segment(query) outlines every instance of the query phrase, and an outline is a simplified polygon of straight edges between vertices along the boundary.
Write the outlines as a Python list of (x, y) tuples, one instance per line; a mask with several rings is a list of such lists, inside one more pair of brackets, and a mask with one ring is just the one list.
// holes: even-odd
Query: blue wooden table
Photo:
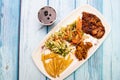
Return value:
[[(78, 7), (85, 4), (89, 4), (94, 7), (101, 12), (107, 21), (111, 28), (111, 32), (109, 36), (107, 38), (102, 45), (88, 61), (79, 68), (73, 73), (64, 80), (120, 80), (120, 0), (0, 0), (0, 80), (50, 80), (45, 76), (37, 69), (32, 60), (31, 55), (33, 51), (38, 45), (39, 43), (50, 30), (61, 20), (66, 16), (73, 10)], [(42, 27), (39, 23), (38, 19), (37, 18), (37, 13), (40, 8), (46, 5), (48, 5), (54, 7), (57, 12), (57, 19), (54, 25), (50, 26)]]

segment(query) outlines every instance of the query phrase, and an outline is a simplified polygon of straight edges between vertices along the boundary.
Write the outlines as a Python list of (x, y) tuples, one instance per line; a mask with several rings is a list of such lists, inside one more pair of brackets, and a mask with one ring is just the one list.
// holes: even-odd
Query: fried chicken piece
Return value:
[(83, 15), (82, 18), (82, 28), (83, 32), (84, 32), (91, 35), (92, 36), (98, 39), (102, 38), (103, 34), (104, 36), (105, 30), (105, 29), (100, 19), (95, 15), (87, 12), (83, 12), (82, 15)]
[(75, 55), (78, 59), (79, 60), (86, 59), (87, 57), (88, 50), (92, 47), (92, 43), (90, 42), (86, 42), (84, 45), (84, 42), (80, 42), (76, 47)]

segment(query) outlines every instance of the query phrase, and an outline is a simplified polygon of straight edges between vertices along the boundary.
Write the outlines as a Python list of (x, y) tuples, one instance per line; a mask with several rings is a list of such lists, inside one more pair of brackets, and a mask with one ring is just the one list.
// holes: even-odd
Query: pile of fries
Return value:
[(44, 67), (46, 71), (50, 76), (55, 77), (53, 78), (59, 77), (60, 73), (63, 72), (72, 62), (74, 60), (70, 58), (70, 56), (69, 54), (66, 58), (54, 53), (49, 53), (51, 54), (42, 54), (42, 59), (44, 66)]

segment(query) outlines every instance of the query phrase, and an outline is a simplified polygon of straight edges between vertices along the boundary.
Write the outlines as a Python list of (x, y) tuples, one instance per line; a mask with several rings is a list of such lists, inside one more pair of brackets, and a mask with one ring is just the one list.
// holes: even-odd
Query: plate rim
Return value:
[[(68, 15), (68, 16), (63, 19), (58, 23), (57, 22), (57, 26), (56, 24), (55, 27), (47, 34), (46, 35), (40, 42), (37, 47), (37, 49), (36, 47), (32, 54), (32, 59), (34, 63), (42, 74), (43, 74), (49, 78), (53, 80), (59, 80), (63, 79), (67, 77), (71, 74), (76, 70), (89, 59), (101, 45), (106, 38), (109, 34), (111, 30), (111, 28), (109, 24), (107, 24), (107, 22), (102, 14), (96, 9), (90, 5), (86, 4), (84, 5), (83, 5), (79, 7), (74, 10), (69, 14)], [(38, 61), (36, 61), (35, 57), (36, 59), (35, 55), (36, 51), (39, 51), (37, 50), (41, 48), (40, 47), (46, 40), (50, 35), (50, 34), (54, 33), (54, 30), (57, 30), (58, 26), (62, 24), (61, 23), (66, 19), (70, 17), (69, 16), (73, 14), (75, 12), (82, 8), (83, 7), (87, 7), (95, 11), (96, 13), (97, 11), (97, 13), (100, 17), (98, 18), (102, 18), (102, 20), (100, 19), (102, 21), (106, 21), (104, 23), (106, 24), (103, 24), (108, 26), (104, 26), (105, 28), (108, 27), (108, 31), (107, 29), (108, 32), (105, 32), (104, 36), (100, 39), (102, 39), (99, 44), (100, 45), (95, 48), (97, 49), (93, 49), (95, 50), (91, 52), (93, 53), (89, 54), (91, 55), (87, 57), (83, 62), (83, 59), (81, 65), (80, 64), (78, 68), (78, 65), (77, 68), (76, 68), (70, 73), (68, 73), (68, 75), (64, 77), (57, 78), (53, 78), (47, 74), (41, 71), (41, 70), (38, 64)], [(42, 63), (41, 65), (43, 65)]]

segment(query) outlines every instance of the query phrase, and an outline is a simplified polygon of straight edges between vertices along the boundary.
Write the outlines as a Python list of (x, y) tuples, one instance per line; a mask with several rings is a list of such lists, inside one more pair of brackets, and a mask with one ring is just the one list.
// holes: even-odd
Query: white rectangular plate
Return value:
[[(33, 60), (40, 71), (45, 75), (52, 80), (62, 80), (72, 73), (73, 72), (78, 68), (86, 61), (90, 58), (102, 43), (105, 39), (109, 33), (110, 32), (110, 28), (109, 26), (104, 19), (100, 12), (98, 11), (94, 8), (89, 5), (85, 5), (83, 6), (82, 6), (73, 11), (73, 12), (60, 22), (51, 30), (41, 42), (37, 49), (33, 52), (32, 56)], [(92, 42), (97, 41), (97, 45), (95, 45), (89, 50), (87, 58), (85, 60), (79, 61), (76, 59), (77, 60), (73, 60), (72, 64), (63, 72), (59, 75), (61, 76), (57, 78), (54, 78), (50, 76), (49, 75), (45, 70), (43, 64), (41, 60), (41, 49), (42, 51), (41, 47), (44, 43), (47, 38), (53, 33), (56, 31), (58, 31), (61, 27), (62, 26), (66, 26), (66, 25), (71, 23), (75, 21), (79, 16), (82, 16), (82, 14), (81, 14), (83, 11), (88, 12), (94, 14), (98, 17), (99, 17), (102, 22), (102, 24), (103, 24), (105, 28), (105, 32), (104, 36), (100, 39), (91, 38), (91, 40)]]

